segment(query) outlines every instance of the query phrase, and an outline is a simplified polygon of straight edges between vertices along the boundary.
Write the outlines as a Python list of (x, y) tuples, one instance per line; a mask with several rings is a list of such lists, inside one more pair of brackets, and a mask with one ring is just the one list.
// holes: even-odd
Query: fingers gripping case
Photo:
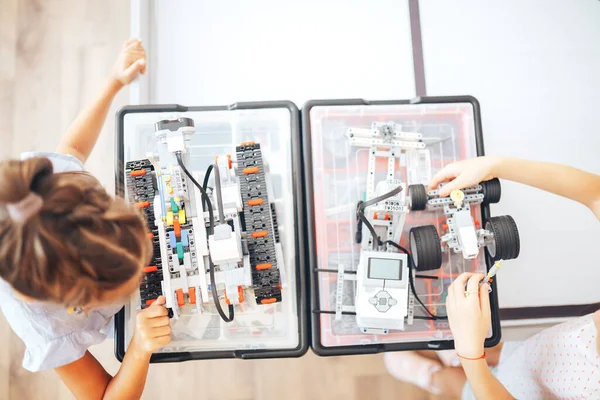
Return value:
[(303, 205), (300, 159), (299, 111), (292, 102), (263, 102), (259, 103), (239, 103), (224, 107), (186, 107), (178, 105), (127, 106), (117, 114), (116, 191), (138, 207), (148, 223), (148, 238), (153, 248), (152, 259), (145, 268), (140, 289), (116, 316), (115, 353), (119, 361), (123, 358), (133, 334), (136, 314), (164, 294), (171, 319), (172, 342), (152, 355), (152, 362), (173, 362), (197, 359), (299, 357), (308, 350), (308, 320), (306, 312)]

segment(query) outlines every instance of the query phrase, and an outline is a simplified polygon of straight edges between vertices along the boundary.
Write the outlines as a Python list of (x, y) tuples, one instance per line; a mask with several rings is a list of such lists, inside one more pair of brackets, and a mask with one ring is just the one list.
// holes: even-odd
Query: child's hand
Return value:
[(111, 76), (118, 83), (123, 86), (128, 84), (140, 73), (144, 74), (146, 70), (146, 54), (144, 49), (140, 40), (132, 38), (125, 42), (117, 59), (114, 65)]
[(479, 289), (479, 282), (484, 278), (484, 274), (462, 273), (448, 288), (448, 295), (446, 301), (446, 305), (449, 323), (454, 337), (456, 351), (460, 356), (468, 358), (480, 358), (484, 352), (484, 343), (491, 324), (491, 314), (488, 289), (488, 284), (484, 284)]
[(168, 315), (168, 311), (164, 305), (166, 301), (163, 296), (159, 296), (157, 300), (149, 307), (138, 313), (136, 317), (135, 333), (132, 341), (135, 345), (137, 349), (145, 353), (150, 354), (171, 342), (171, 332), (170, 321)]
[(440, 183), (449, 181), (449, 183), (443, 186), (440, 192), (440, 197), (447, 197), (452, 191), (479, 184), (480, 182), (489, 180), (495, 178), (494, 170), (501, 159), (496, 157), (479, 157), (472, 159), (456, 162), (448, 165), (436, 174), (433, 178), (429, 186), (429, 190), (433, 190), (437, 188)]

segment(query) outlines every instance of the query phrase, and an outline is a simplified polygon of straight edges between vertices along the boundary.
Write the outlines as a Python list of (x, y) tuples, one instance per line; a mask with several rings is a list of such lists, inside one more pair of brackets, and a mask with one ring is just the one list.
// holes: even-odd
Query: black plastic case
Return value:
[[(308, 101), (302, 108), (303, 175), (304, 180), (307, 229), (308, 234), (306, 259), (308, 260), (311, 321), (311, 347), (316, 354), (323, 356), (370, 354), (393, 351), (410, 350), (441, 350), (454, 348), (454, 342), (450, 340), (446, 341), (416, 342), (327, 347), (321, 343), (319, 284), (317, 277), (317, 252), (315, 234), (315, 212), (313, 198), (313, 182), (310, 115), (312, 107), (319, 106), (385, 105), (422, 104), (470, 103), (473, 108), (475, 130), (476, 150), (478, 156), (484, 156), (484, 148), (482, 132), (480, 108), (478, 101), (472, 96), (445, 96), (443, 97), (420, 97), (410, 100), (376, 101), (368, 101), (361, 99), (317, 100)], [(501, 341), (501, 333), (496, 281), (492, 285), (491, 301), (492, 315), (492, 336), (485, 341), (485, 347), (493, 347)], [(483, 223), (490, 217), (489, 205), (481, 205), (481, 212)], [(485, 258), (488, 271), (493, 263), (486, 252)]]
[[(151, 359), (151, 363), (168, 362), (178, 362), (192, 360), (233, 358), (250, 359), (300, 357), (308, 351), (309, 343), (307, 305), (306, 299), (305, 240), (304, 209), (301, 160), (301, 151), (299, 111), (294, 103), (287, 101), (275, 101), (271, 102), (252, 102), (236, 103), (228, 106), (194, 107), (187, 107), (173, 104), (165, 105), (153, 105), (127, 106), (118, 111), (116, 117), (116, 147), (115, 184), (117, 195), (124, 196), (124, 119), (127, 114), (134, 113), (152, 113), (198, 111), (240, 110), (244, 109), (281, 108), (289, 110), (291, 125), (291, 142), (294, 208), (294, 219), (297, 229), (295, 244), (297, 251), (295, 256), (296, 266), (296, 278), (299, 345), (294, 349), (269, 350), (204, 351), (200, 352), (154, 353)], [(115, 356), (121, 362), (125, 354), (125, 310), (123, 307), (115, 317)]]

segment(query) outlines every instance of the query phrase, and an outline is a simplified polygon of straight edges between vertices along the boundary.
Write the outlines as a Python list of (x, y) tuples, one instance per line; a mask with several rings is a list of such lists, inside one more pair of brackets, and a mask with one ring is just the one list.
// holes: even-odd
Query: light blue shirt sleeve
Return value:
[(78, 159), (71, 155), (49, 152), (26, 152), (21, 154), (21, 160), (23, 160), (34, 157), (47, 157), (52, 162), (54, 171), (55, 173), (66, 172), (79, 171), (83, 171), (84, 169), (83, 163)]
[[(23, 363), (24, 368), (33, 372), (56, 368), (74, 362), (83, 356), (88, 348), (105, 340), (112, 330), (112, 317), (122, 307), (116, 306), (93, 310), (86, 315), (73, 313), (69, 314), (65, 308), (60, 306), (35, 302), (25, 302), (17, 298), (11, 286), (0, 279), (0, 306), (5, 317), (13, 330), (23, 341), (26, 347)], [(55, 172), (83, 171), (83, 163), (73, 156), (54, 153), (39, 153), (33, 152), (22, 154), (21, 159), (38, 156), (47, 157), (52, 161)]]

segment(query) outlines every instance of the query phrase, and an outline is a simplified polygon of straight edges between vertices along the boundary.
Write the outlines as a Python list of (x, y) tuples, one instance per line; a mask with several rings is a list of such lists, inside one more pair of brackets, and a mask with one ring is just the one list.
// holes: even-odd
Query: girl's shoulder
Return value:
[(83, 171), (84, 169), (83, 163), (78, 159), (72, 155), (53, 152), (26, 152), (21, 154), (21, 160), (36, 157), (46, 157), (52, 162), (53, 166), (54, 172), (64, 172)]
[(47, 369), (51, 369), (68, 364), (82, 357), (87, 349), (91, 346), (102, 342), (111, 334), (112, 326), (112, 317), (120, 307), (112, 307), (99, 309), (91, 312), (87, 315), (70, 313), (64, 307), (36, 302), (26, 302), (18, 298), (10, 285), (0, 279), (0, 306), (7, 321), (16, 335), (20, 337), (26, 347), (23, 363), (23, 367), (33, 372)]

